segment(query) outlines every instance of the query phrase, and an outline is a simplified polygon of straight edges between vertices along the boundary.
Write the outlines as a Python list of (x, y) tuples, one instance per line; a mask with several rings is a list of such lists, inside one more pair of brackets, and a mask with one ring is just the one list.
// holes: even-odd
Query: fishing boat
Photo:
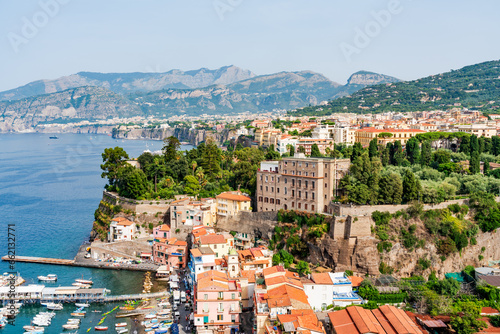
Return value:
[(75, 279), (75, 282), (78, 283), (86, 284), (91, 285), (93, 284), (93, 281), (91, 280), (79, 279)]
[(97, 331), (107, 331), (108, 329), (108, 327), (106, 326), (96, 326), (93, 328)]
[(115, 327), (119, 328), (122, 327), (126, 327), (127, 325), (127, 323), (126, 322), (123, 322), (115, 324)]
[(45, 276), (37, 276), (37, 277), (39, 281), (49, 282), (53, 282), (57, 281), (57, 275), (53, 274), (49, 274)]
[(55, 136), (50, 136), (49, 139), (60, 139), (58, 137), (54, 135)]
[(75, 303), (75, 306), (81, 308), (85, 308), (90, 306), (90, 304), (86, 303)]
[(123, 334), (128, 332), (128, 329), (124, 328), (117, 328), (116, 330), (118, 334)]

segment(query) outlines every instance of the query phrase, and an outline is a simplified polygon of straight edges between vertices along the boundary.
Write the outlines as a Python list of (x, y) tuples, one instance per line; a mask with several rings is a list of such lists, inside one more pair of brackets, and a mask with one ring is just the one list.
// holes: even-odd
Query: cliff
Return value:
[(236, 136), (236, 132), (233, 130), (229, 130), (225, 129), (220, 132), (216, 133), (206, 130), (199, 129), (179, 128), (176, 127), (163, 129), (158, 128), (150, 129), (146, 128), (136, 129), (113, 129), (113, 138), (120, 139), (140, 139), (159, 140), (163, 140), (168, 137), (173, 136), (177, 138), (182, 142), (187, 142), (192, 145), (197, 145), (202, 142), (207, 140), (209, 137), (215, 140), (220, 145)]

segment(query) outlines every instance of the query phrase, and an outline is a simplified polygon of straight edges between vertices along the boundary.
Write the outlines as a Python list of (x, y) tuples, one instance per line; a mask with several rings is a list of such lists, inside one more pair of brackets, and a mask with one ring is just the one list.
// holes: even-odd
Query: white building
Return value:
[(283, 154), (289, 152), (289, 145), (293, 146), (295, 149), (298, 142), (298, 138), (297, 137), (293, 137), (289, 135), (282, 135), (279, 139), (278, 137), (277, 146), (277, 151), (281, 154)]
[(123, 217), (118, 217), (113, 219), (110, 225), (110, 229), (108, 233), (108, 241), (111, 242), (121, 241), (128, 240), (133, 240), (137, 231), (136, 224)]
[(318, 125), (312, 132), (312, 139), (333, 139), (336, 144), (340, 144), (353, 145), (355, 141), (355, 130), (348, 127), (342, 127), (335, 125)]
[(331, 279), (333, 284), (333, 302), (334, 306), (339, 306), (344, 307), (353, 304), (362, 304), (362, 298), (358, 295), (352, 291), (352, 282), (346, 276), (344, 272), (338, 272), (336, 273), (329, 273)]
[(312, 273), (309, 279), (303, 279), (301, 280), (304, 287), (304, 291), (308, 298), (310, 306), (316, 311), (323, 310), (333, 303), (334, 286), (329, 274), (330, 273)]

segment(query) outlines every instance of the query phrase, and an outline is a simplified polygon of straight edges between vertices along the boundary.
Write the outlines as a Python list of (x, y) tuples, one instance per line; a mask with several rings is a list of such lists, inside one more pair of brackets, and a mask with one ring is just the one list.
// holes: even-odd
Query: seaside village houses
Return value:
[(109, 242), (113, 242), (131, 240), (135, 239), (137, 231), (137, 227), (135, 223), (123, 217), (117, 217), (113, 218), (109, 226), (108, 239)]

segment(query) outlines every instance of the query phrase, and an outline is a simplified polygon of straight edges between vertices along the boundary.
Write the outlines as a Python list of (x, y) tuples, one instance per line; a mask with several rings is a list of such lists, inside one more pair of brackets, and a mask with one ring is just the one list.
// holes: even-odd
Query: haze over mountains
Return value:
[(257, 76), (250, 71), (233, 66), (227, 66), (216, 70), (202, 69), (190, 71), (173, 70), (165, 73), (103, 73), (83, 72), (53, 80), (39, 80), (11, 90), (0, 93), (0, 131), (20, 131), (36, 127), (40, 123), (66, 123), (70, 121), (103, 119), (116, 117), (143, 116), (158, 116), (165, 117), (182, 114), (195, 116), (202, 114), (231, 114), (243, 112), (260, 112), (293, 109), (348, 95), (371, 84), (399, 82), (393, 77), (364, 71), (353, 74), (346, 85), (341, 85), (327, 78), (321, 74), (310, 71), (286, 72)]

